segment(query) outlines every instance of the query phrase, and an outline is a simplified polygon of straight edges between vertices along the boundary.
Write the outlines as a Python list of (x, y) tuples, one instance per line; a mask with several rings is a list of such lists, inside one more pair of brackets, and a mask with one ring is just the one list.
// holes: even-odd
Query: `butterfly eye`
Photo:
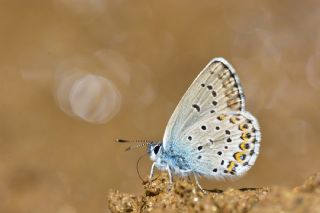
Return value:
[(155, 145), (154, 152), (156, 154), (159, 152), (160, 146), (161, 145), (157, 145), (156, 147)]

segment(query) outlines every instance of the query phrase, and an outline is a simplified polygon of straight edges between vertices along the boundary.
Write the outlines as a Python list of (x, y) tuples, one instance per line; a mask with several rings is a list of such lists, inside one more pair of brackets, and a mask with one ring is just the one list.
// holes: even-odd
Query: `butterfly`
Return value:
[(260, 129), (257, 119), (249, 112), (245, 108), (245, 97), (240, 83), (239, 78), (234, 69), (224, 58), (214, 58), (205, 67), (195, 79), (182, 98), (173, 113), (167, 125), (162, 142), (151, 142), (147, 144), (147, 152), (153, 162), (149, 178), (153, 177), (155, 168), (168, 172), (171, 186), (173, 182), (173, 175), (181, 176), (183, 177), (193, 175), (198, 186), (202, 191), (203, 189), (199, 182), (199, 177), (203, 176), (207, 178), (218, 179), (232, 179), (243, 175), (253, 166), (259, 153), (261, 137)]

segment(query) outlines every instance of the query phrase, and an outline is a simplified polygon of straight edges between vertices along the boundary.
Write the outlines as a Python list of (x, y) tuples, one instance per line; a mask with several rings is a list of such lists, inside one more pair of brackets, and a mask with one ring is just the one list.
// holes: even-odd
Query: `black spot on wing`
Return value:
[(242, 154), (244, 155), (241, 155), (241, 159), (243, 162), (246, 158), (246, 154)]
[(255, 154), (254, 150), (251, 150), (250, 153), (251, 156)]
[(194, 104), (191, 106), (195, 109), (196, 109), (197, 112), (200, 112), (200, 106), (196, 104)]

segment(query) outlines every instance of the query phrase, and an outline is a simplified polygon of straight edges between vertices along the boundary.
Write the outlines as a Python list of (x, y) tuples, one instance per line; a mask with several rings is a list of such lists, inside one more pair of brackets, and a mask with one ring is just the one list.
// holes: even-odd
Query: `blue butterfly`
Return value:
[(261, 137), (259, 125), (257, 120), (252, 114), (245, 110), (245, 99), (239, 78), (234, 69), (224, 58), (214, 58), (200, 73), (196, 78), (180, 101), (169, 121), (165, 130), (163, 141), (159, 143), (149, 143), (147, 149), (148, 154), (153, 162), (150, 174), (150, 179), (152, 178), (155, 168), (168, 172), (170, 180), (170, 185), (172, 185), (172, 175), (185, 176), (193, 175), (199, 188), (203, 190), (199, 182), (198, 178), (202, 176), (215, 179), (231, 179), (245, 174), (254, 164), (259, 153)]

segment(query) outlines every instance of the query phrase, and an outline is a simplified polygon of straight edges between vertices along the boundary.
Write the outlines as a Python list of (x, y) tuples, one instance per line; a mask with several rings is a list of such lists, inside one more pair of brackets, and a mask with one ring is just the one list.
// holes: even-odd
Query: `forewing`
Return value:
[(167, 125), (164, 136), (163, 144), (165, 149), (169, 150), (178, 142), (182, 132), (193, 124), (208, 117), (213, 117), (224, 112), (237, 111), (244, 111), (245, 107), (245, 102), (243, 93), (240, 84), (239, 79), (233, 67), (223, 58), (215, 58), (203, 69), (191, 85), (180, 101), (170, 119)]
[(242, 175), (247, 172), (254, 163), (259, 153), (259, 151), (261, 136), (259, 126), (257, 120), (248, 112), (230, 112), (228, 113), (224, 113), (218, 116), (210, 116), (210, 118), (204, 120), (196, 123), (186, 130), (184, 131), (177, 147), (174, 147), (173, 151), (177, 150), (180, 152), (188, 153), (187, 158), (192, 171), (203, 176), (219, 179), (237, 177)]

